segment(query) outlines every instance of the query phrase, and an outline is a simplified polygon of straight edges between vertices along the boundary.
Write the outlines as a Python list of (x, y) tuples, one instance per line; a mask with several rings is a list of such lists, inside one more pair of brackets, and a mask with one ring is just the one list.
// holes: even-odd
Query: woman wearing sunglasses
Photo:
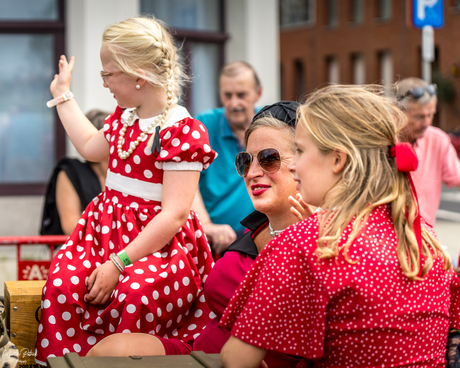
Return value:
[[(289, 171), (288, 165), (295, 152), (294, 140), (297, 102), (282, 101), (263, 108), (254, 118), (245, 135), (246, 151), (237, 155), (235, 163), (238, 172), (243, 178), (256, 211), (240, 222), (249, 230), (231, 245), (226, 253), (216, 264), (206, 281), (205, 288), (206, 300), (215, 317), (194, 341), (193, 349), (210, 353), (220, 353), (221, 348), (230, 337), (230, 332), (218, 325), (219, 319), (233, 294), (258, 255), (267, 243), (289, 226), (301, 219), (311, 214), (311, 208), (302, 201), (298, 195), (292, 175)], [(159, 339), (154, 336), (142, 334), (116, 334), (108, 337), (93, 348), (89, 355), (109, 356), (148, 355), (161, 355), (166, 352)], [(284, 354), (273, 353), (266, 356), (265, 360), (270, 368), (296, 366), (300, 359)], [(176, 344), (185, 344), (177, 339)], [(178, 349), (177, 354), (184, 349)]]
[(356, 86), (330, 86), (312, 94), (300, 109), (296, 134), (296, 154), (289, 165), (303, 200), (321, 208), (312, 216), (288, 228), (264, 248), (235, 293), (221, 319), (221, 326), (230, 329), (232, 335), (220, 353), (224, 367), (258, 367), (265, 356), (274, 351), (304, 358), (298, 367), (445, 367), (447, 332), (458, 333), (460, 328), (460, 281), (452, 269), (451, 261), (437, 240), (432, 229), (420, 217), (415, 191), (409, 172), (415, 170), (418, 162), (410, 144), (397, 142), (398, 130), (406, 120), (404, 113), (383, 97), (383, 87), (377, 90)]
[[(217, 316), (207, 326), (194, 343), (194, 350), (200, 350), (210, 353), (220, 353), (221, 349), (230, 336), (230, 332), (218, 325), (221, 316), (229, 301), (261, 250), (266, 246), (268, 242), (278, 235), (286, 228), (298, 221), (300, 217), (306, 217), (311, 214), (311, 208), (302, 201), (298, 195), (292, 175), (289, 171), (288, 166), (295, 153), (295, 134), (296, 112), (299, 104), (291, 101), (281, 101), (272, 105), (265, 106), (254, 118), (245, 135), (246, 151), (238, 154), (235, 160), (235, 165), (238, 173), (244, 180), (251, 199), (256, 210), (240, 222), (249, 230), (229, 246), (224, 256), (218, 261), (206, 282), (205, 293), (207, 304)], [(274, 353), (267, 354), (265, 360), (269, 367), (295, 367), (300, 359), (284, 354)], [(295, 206), (291, 211), (291, 204)], [(302, 203), (297, 203), (296, 198)]]

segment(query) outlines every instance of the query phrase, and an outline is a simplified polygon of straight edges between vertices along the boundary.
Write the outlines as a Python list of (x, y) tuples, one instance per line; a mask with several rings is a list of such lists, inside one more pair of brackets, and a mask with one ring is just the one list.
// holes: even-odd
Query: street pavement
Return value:
[(440, 207), (437, 213), (437, 221), (435, 225), (435, 231), (441, 243), (446, 246), (453, 260), (454, 265), (458, 265), (458, 261), (460, 252), (460, 193), (457, 188), (449, 189), (444, 187), (443, 190)]

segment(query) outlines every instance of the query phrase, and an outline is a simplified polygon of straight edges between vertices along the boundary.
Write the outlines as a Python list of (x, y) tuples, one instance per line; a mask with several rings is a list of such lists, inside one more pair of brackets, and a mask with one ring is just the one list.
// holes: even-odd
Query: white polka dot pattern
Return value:
[[(191, 337), (189, 326), (195, 326), (194, 331), (202, 329), (210, 320), (208, 308), (202, 297), (204, 282), (213, 265), (210, 250), (205, 237), (196, 238), (196, 232), (202, 231), (198, 218), (191, 212), (186, 224), (160, 252), (145, 257), (126, 268), (113, 292), (107, 305), (94, 305), (86, 303), (86, 281), (95, 268), (107, 261), (110, 254), (118, 252), (135, 239), (153, 217), (161, 211), (161, 203), (107, 189), (92, 201), (84, 212), (75, 229), (52, 263), (42, 300), (42, 315), (36, 342), (37, 360), (44, 361), (50, 356), (61, 356), (63, 351), (74, 352), (85, 355), (92, 346), (111, 333), (132, 332), (155, 333), (163, 337), (173, 337), (184, 340)], [(202, 162), (205, 152), (204, 146), (209, 144), (206, 132), (201, 132), (201, 139), (195, 139), (183, 131), (199, 130), (199, 122), (190, 117), (161, 132), (163, 158), (147, 149), (148, 138), (140, 143), (134, 154), (125, 160), (119, 160), (116, 149), (110, 151), (109, 168), (112, 172), (152, 183), (161, 183), (163, 176), (162, 163), (157, 161), (170, 162), (176, 157), (181, 161)], [(123, 126), (117, 122), (122, 110), (118, 109), (106, 122), (105, 128), (111, 148), (118, 143), (119, 130)], [(136, 137), (140, 134), (137, 122), (127, 129), (123, 150), (127, 149), (131, 136)], [(207, 311), (197, 317), (197, 310)], [(186, 244), (192, 244), (192, 249), (187, 249)], [(192, 161), (192, 153), (197, 153)], [(186, 277), (187, 285), (182, 282)]]
[[(230, 302), (221, 320), (221, 325), (232, 330), (232, 334), (250, 344), (267, 349), (312, 359), (321, 358), (314, 367), (414, 367), (445, 367), (446, 343), (449, 321), (454, 328), (460, 328), (460, 280), (452, 270), (444, 271), (442, 256), (435, 257), (432, 269), (422, 282), (410, 281), (403, 273), (396, 255), (397, 238), (394, 232), (388, 206), (383, 205), (373, 211), (362, 233), (350, 246), (348, 254), (355, 264), (346, 263), (342, 252), (334, 259), (318, 260), (315, 254), (318, 226), (316, 215), (287, 229), (264, 248)], [(342, 234), (341, 244), (343, 244), (351, 230), (350, 224)]]

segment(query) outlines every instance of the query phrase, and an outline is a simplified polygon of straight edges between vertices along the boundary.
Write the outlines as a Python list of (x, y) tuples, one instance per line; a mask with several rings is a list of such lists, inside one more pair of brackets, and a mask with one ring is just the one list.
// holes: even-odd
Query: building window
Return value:
[(280, 0), (280, 23), (281, 27), (290, 27), (295, 26), (310, 25), (314, 24), (315, 19), (314, 15), (315, 9), (315, 0)]
[(460, 10), (460, 0), (451, 0), (450, 2), (450, 6), (455, 10)]
[(350, 0), (349, 4), (350, 4), (349, 12), (350, 16), (350, 21), (353, 23), (362, 23), (363, 21), (363, 0)]
[(331, 27), (335, 27), (337, 26), (338, 18), (338, 4), (337, 0), (326, 0), (326, 25), (330, 26)]
[(357, 84), (360, 85), (365, 83), (365, 69), (364, 60), (361, 54), (357, 53), (351, 55), (352, 72), (353, 84)]
[(59, 12), (58, 5), (56, 0), (17, 0), (13, 1), (9, 0), (0, 0), (0, 21), (59, 21)]
[(224, 32), (223, 19), (223, 0), (141, 0), (141, 14), (152, 14), (157, 18), (163, 21), (168, 25), (180, 48), (185, 67), (192, 81), (184, 92), (183, 102), (193, 115), (207, 109), (214, 108), (220, 105), (218, 87), (218, 82), (220, 70), (224, 63), (224, 45), (228, 37)]
[(298, 100), (302, 97), (303, 97), (306, 91), (305, 86), (305, 75), (304, 64), (302, 60), (296, 60), (294, 64), (295, 74), (296, 99)]
[(57, 60), (59, 55), (64, 53), (64, 29), (65, 31), (63, 0), (20, 0), (16, 1), (0, 0), (0, 58), (0, 133), (0, 195), (43, 194), (50, 174), (58, 158), (65, 155), (65, 136), (54, 109), (47, 108), (45, 104), (47, 100), (52, 98), (49, 89), (50, 82), (57, 71)]
[(377, 6), (377, 18), (384, 20), (386, 20), (391, 18), (391, 0), (376, 0)]
[(329, 84), (338, 84), (340, 83), (340, 79), (339, 64), (337, 58), (334, 56), (328, 56), (326, 59), (327, 76), (327, 80)]
[(393, 64), (391, 52), (387, 50), (378, 52), (378, 56), (381, 82), (385, 88), (386, 93), (390, 93), (394, 80)]

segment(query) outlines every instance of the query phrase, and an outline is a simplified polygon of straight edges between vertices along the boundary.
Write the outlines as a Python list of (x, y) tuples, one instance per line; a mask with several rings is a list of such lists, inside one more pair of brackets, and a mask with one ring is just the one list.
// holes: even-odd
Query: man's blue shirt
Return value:
[(245, 229), (239, 222), (251, 213), (254, 209), (243, 179), (237, 174), (234, 163), (236, 154), (244, 150), (232, 132), (225, 116), (224, 108), (218, 108), (216, 109), (208, 110), (196, 116), (196, 119), (202, 122), (208, 130), (211, 147), (218, 152), (218, 156), (209, 167), (209, 168), (201, 172), (199, 187), (202, 196), (207, 210), (213, 223), (218, 224), (228, 224), (236, 231)]

